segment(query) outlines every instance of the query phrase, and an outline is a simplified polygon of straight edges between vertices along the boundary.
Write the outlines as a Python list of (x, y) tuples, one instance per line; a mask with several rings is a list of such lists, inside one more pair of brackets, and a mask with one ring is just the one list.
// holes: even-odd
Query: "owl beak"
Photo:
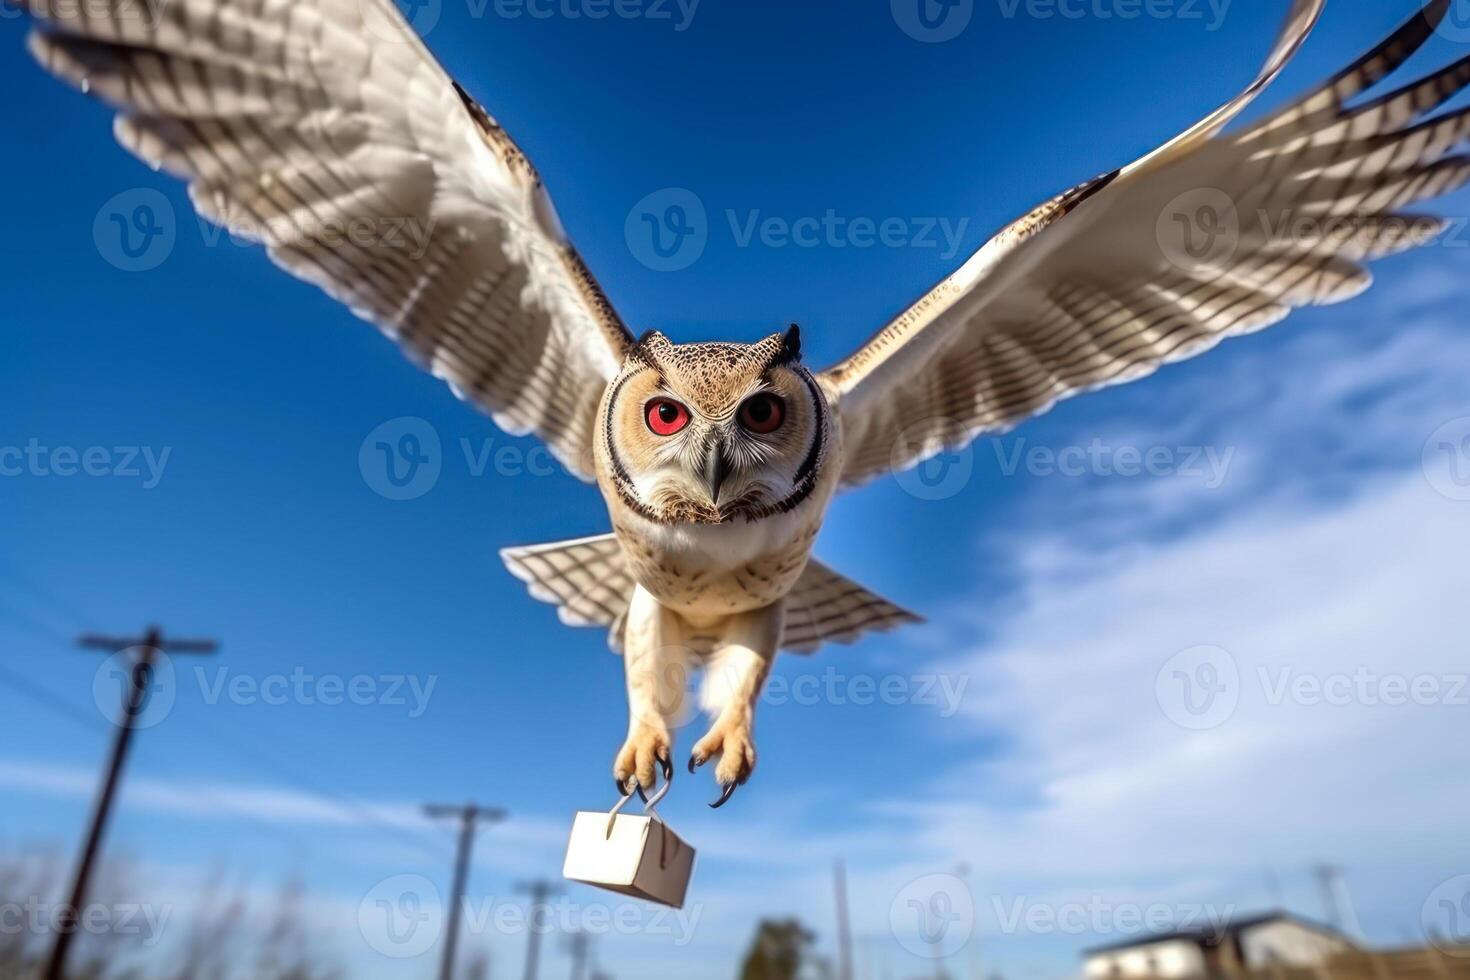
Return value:
[(718, 504), (721, 487), (725, 481), (730, 471), (729, 463), (725, 455), (723, 441), (716, 439), (710, 447), (704, 466), (704, 477), (712, 503)]

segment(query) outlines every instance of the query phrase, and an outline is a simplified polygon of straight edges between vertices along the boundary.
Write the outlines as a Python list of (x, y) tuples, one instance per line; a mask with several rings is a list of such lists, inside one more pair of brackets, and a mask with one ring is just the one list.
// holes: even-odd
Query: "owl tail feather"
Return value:
[[(636, 585), (615, 535), (609, 534), (553, 543), (504, 549), (499, 553), (509, 571), (524, 582), (533, 598), (557, 606), (560, 620), (570, 626), (609, 628), (609, 645), (616, 651), (621, 650), (623, 620)], [(878, 596), (813, 559), (787, 598), (782, 649), (809, 654), (828, 642), (851, 643), (864, 634), (922, 621), (918, 616)]]

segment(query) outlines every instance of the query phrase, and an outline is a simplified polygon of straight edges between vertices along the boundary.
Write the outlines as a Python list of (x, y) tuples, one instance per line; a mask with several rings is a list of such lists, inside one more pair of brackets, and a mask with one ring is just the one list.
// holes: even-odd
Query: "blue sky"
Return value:
[[(959, 458), (940, 495), (892, 478), (838, 500), (817, 549), (825, 562), (930, 618), (926, 626), (779, 664), (791, 692), (761, 709), (759, 774), (725, 811), (708, 812), (709, 780), (680, 779), (664, 812), (701, 851), (687, 932), (586, 889), (569, 889), (570, 915), (628, 907), (634, 926), (600, 938), (598, 957), (613, 976), (727, 977), (760, 915), (799, 914), (831, 952), (830, 862), (847, 859), (866, 976), (930, 973), (915, 947), (906, 903), (964, 864), (978, 923), (955, 963), (1029, 978), (1074, 975), (1079, 949), (1130, 934), (1107, 915), (1078, 929), (1016, 926), (1013, 910), (1164, 906), (1170, 915), (1273, 904), (1265, 868), (1300, 912), (1321, 914), (1308, 864), (1343, 864), (1368, 936), (1406, 942), (1439, 884), (1470, 871), (1464, 833), (1465, 704), (1452, 691), (1464, 669), (1460, 557), (1470, 540), (1461, 463), (1435, 446), (1464, 447), (1468, 231), (1459, 220), (1441, 245), (1382, 265), (1377, 289), (1349, 306), (1314, 311), (1137, 384), (1084, 398)], [(565, 475), (527, 473), (535, 443), (505, 437), (338, 306), (194, 218), (180, 187), (131, 160), (108, 136), (106, 112), (49, 80), (22, 55), (25, 21), (6, 10), (0, 75), (10, 99), (4, 358), (0, 358), (0, 446), (35, 450), (46, 463), (0, 479), (0, 581), (1, 847), (16, 855), (77, 840), (106, 740), (107, 674), (69, 642), (80, 629), (131, 630), (149, 621), (223, 640), (217, 658), (177, 663), (171, 708), (140, 738), (109, 845), (186, 919), (199, 883), (221, 864), (260, 896), (299, 874), (316, 930), (357, 977), (422, 977), (438, 952), (384, 957), (358, 930), (358, 909), (399, 874), (446, 884), (452, 837), (416, 816), (419, 802), (475, 799), (508, 807), (513, 819), (482, 834), (472, 885), (477, 900), (516, 904), (515, 882), (556, 874), (571, 812), (609, 805), (608, 768), (626, 727), (620, 664), (597, 633), (564, 629), (498, 563), (498, 547), (604, 532), (607, 518), (596, 492)], [(628, 7), (661, 16), (567, 17), (585, 4), (522, 7), (444, 0), (420, 8), (430, 47), (519, 140), (545, 176), (572, 237), (628, 322), (682, 339), (755, 338), (799, 321), (811, 363), (832, 363), (958, 263), (940, 228), (969, 250), (1043, 197), (1146, 152), (1240, 89), (1268, 47), (1285, 3), (1160, 3), (1161, 16), (1118, 17), (1122, 4), (975, 3), (966, 28), (940, 44), (906, 34), (904, 5), (720, 3)], [(1338, 69), (1406, 17), (1413, 4), (1340, 0), (1266, 102), (1273, 105)], [(693, 192), (709, 216), (707, 247), (687, 268), (662, 272), (642, 263), (624, 228), (638, 201), (673, 187)], [(422, 419), (441, 440), (439, 480), (415, 500), (386, 500), (358, 456), (370, 432), (403, 417)], [(1165, 683), (1179, 654), (1236, 671), (1235, 711), (1203, 731), (1180, 726)], [(750, 222), (828, 215), (900, 222), (916, 233), (899, 246), (743, 240)], [(1337, 704), (1283, 689), (1360, 672), (1436, 683), (1432, 704), (1388, 705), (1379, 686)], [(131, 272), (105, 216), (150, 202), (172, 246)], [(1164, 452), (1155, 475), (1067, 475), (1046, 455), (1073, 446), (1116, 465), (1129, 447)], [(471, 928), (503, 977), (519, 973), (524, 929)], [(97, 448), (115, 472), (135, 446), (137, 475), (63, 476), (65, 452)], [(322, 678), (368, 678), (364, 704), (321, 704)], [(854, 704), (855, 678), (894, 679), (901, 704)], [(1415, 65), (1441, 64), (1463, 52), (1448, 35)], [(307, 675), (279, 705), (248, 693)], [(476, 466), (503, 449), (510, 465)]]

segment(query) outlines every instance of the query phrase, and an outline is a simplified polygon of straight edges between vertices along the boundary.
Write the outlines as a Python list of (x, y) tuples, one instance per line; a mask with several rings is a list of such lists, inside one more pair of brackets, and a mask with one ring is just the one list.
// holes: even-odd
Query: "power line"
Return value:
[(0, 683), (30, 698), (36, 703), (69, 720), (90, 728), (98, 727), (102, 720), (98, 716), (81, 708), (47, 688), (31, 680), (22, 674), (0, 664)]
[(13, 571), (4, 572), (4, 577), (44, 603), (48, 604), (65, 618), (69, 620), (74, 627), (82, 628), (90, 618), (86, 613), (60, 596), (38, 584), (35, 580), (22, 576)]

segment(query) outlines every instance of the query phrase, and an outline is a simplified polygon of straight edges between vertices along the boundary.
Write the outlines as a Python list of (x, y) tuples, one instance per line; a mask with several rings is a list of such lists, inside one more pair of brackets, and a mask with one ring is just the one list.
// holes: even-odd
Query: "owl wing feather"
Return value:
[(961, 267), (821, 379), (837, 404), (846, 442), (843, 483), (850, 486), (965, 445), (982, 433), (999, 433), (1075, 394), (1145, 376), (1163, 364), (1197, 355), (1227, 337), (1263, 329), (1302, 305), (1334, 303), (1355, 296), (1372, 282), (1363, 262), (1428, 242), (1444, 228), (1438, 219), (1400, 214), (1400, 209), (1454, 190), (1470, 181), (1469, 112), (1424, 118), (1470, 83), (1470, 58), (1373, 101), (1354, 106), (1350, 102), (1401, 66), (1437, 30), (1450, 0), (1433, 0), (1382, 45), (1300, 101), (1235, 135), (1220, 133), (1271, 82), (1299, 48), (1322, 11), (1325, 0), (1295, 0), (1284, 30), (1261, 73), (1243, 93), (1185, 133), (1127, 168), (1094, 179), (1048, 202), (1002, 231)]
[(562, 231), (534, 169), (502, 129), (453, 82), (387, 0), (19, 0), (39, 21), (29, 48), (46, 69), (121, 110), (114, 129), (122, 145), (145, 161), (189, 181), (191, 201), (203, 216), (248, 239), (264, 243), (278, 266), (317, 286), (398, 342), (407, 354), (514, 434), (535, 433), (571, 471), (590, 480), (595, 417), (604, 385), (617, 371), (630, 336)]

